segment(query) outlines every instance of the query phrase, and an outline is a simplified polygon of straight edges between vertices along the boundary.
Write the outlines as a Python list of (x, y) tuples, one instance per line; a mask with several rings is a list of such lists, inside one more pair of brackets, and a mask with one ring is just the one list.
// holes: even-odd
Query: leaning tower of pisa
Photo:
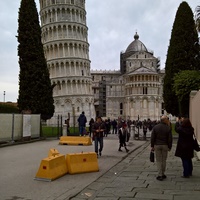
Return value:
[(89, 47), (88, 38), (88, 28), (86, 24), (86, 19), (85, 0), (40, 0), (40, 14), (42, 33), (42, 40), (46, 59), (50, 75), (51, 82), (54, 86), (53, 93), (55, 108), (55, 116), (60, 115), (64, 116), (63, 120), (70, 116), (70, 124), (77, 124), (77, 118), (83, 110), (88, 120), (95, 115), (94, 102), (94, 98), (92, 90), (92, 80), (90, 72)]

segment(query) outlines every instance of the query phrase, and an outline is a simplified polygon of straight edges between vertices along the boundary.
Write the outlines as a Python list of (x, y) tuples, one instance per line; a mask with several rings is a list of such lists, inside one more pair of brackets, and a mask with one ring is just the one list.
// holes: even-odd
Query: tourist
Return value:
[[(105, 125), (101, 118), (102, 117), (97, 117), (97, 119), (93, 126), (93, 136), (95, 144), (95, 151), (97, 155), (97, 158), (99, 154), (100, 156), (102, 155), (103, 145), (103, 138), (105, 129)], [(99, 147), (98, 149), (98, 145), (99, 143)]]
[(179, 118), (176, 123), (175, 126), (175, 130), (179, 135), (177, 143), (176, 151), (175, 152), (175, 156), (180, 157), (182, 161), (183, 171), (183, 178), (188, 178), (193, 175), (192, 174), (193, 169), (192, 158), (194, 157), (193, 142), (194, 129), (189, 119), (187, 118)]
[(65, 120), (67, 131), (67, 135), (71, 134), (70, 133), (69, 126), (70, 128), (69, 119), (68, 117), (66, 121)]
[(151, 139), (151, 151), (153, 151), (155, 150), (156, 159), (158, 172), (157, 180), (161, 181), (166, 178), (165, 172), (166, 170), (166, 162), (168, 154), (168, 151), (170, 151), (172, 147), (172, 133), (170, 128), (168, 125), (168, 118), (167, 116), (163, 116), (161, 117), (161, 121), (159, 124), (155, 125), (153, 129), (152, 128)]
[(118, 132), (119, 136), (119, 147), (118, 151), (122, 151), (121, 148), (122, 147), (124, 147), (127, 153), (129, 152), (129, 151), (126, 146), (126, 141), (130, 140), (128, 138), (128, 131), (127, 126), (125, 122), (123, 122), (122, 126), (119, 130)]
[(117, 121), (115, 119), (111, 122), (112, 126), (112, 134), (117, 134)]
[(143, 125), (143, 139), (146, 140), (147, 128), (147, 124), (145, 122)]
[(86, 127), (87, 119), (85, 115), (84, 110), (80, 115), (77, 121), (78, 121), (79, 125), (79, 130), (80, 136), (83, 136), (84, 135), (85, 137), (86, 133)]
[(92, 134), (92, 129), (95, 121), (94, 120), (92, 117), (91, 120), (89, 122), (89, 134), (90, 138)]

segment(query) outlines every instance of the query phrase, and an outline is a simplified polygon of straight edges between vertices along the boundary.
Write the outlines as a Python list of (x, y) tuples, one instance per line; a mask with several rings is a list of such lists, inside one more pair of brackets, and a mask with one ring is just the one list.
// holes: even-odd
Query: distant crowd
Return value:
[(151, 131), (155, 125), (159, 123), (158, 121), (152, 121), (149, 119), (141, 121), (142, 120), (125, 120), (120, 117), (118, 119), (110, 120), (109, 118), (103, 120), (100, 116), (96, 117), (96, 119), (92, 118), (90, 119), (89, 124), (89, 132), (86, 131), (86, 127), (87, 119), (85, 115), (84, 110), (80, 115), (77, 121), (79, 125), (79, 134), (80, 136), (84, 136), (89, 135), (92, 139), (94, 141), (95, 151), (97, 155), (97, 157), (102, 155), (103, 145), (103, 137), (107, 137), (109, 133), (110, 134), (115, 134), (118, 136), (119, 140), (119, 146), (118, 151), (122, 151), (121, 147), (124, 147), (127, 153), (129, 152), (129, 148), (128, 150), (125, 143), (129, 141), (131, 129), (131, 125), (132, 125), (139, 129), (143, 129), (143, 138), (146, 139), (146, 134), (148, 130)]
[[(108, 119), (102, 120), (105, 124), (105, 129), (104, 136), (107, 136), (109, 134), (118, 134), (118, 130), (121, 128), (123, 123), (126, 123), (128, 131), (130, 132), (131, 130), (131, 125), (133, 125), (137, 128), (143, 129), (144, 132), (149, 130), (150, 131), (152, 130), (154, 126), (158, 124), (161, 121), (146, 119), (148, 120), (142, 120), (144, 121), (138, 120), (129, 120), (131, 119), (125, 120), (121, 118), (116, 119), (112, 120)], [(91, 120), (89, 122), (89, 134), (91, 137), (92, 131), (92, 127), (95, 121), (92, 117)]]

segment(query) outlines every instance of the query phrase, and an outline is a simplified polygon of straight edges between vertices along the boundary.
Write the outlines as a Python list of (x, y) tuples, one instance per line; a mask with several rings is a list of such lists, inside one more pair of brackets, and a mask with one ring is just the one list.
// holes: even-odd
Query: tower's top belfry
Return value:
[(86, 17), (85, 4), (85, 0), (40, 0), (40, 8), (41, 24), (42, 26), (50, 22), (50, 23), (59, 22), (73, 22), (86, 24), (86, 20), (85, 15)]

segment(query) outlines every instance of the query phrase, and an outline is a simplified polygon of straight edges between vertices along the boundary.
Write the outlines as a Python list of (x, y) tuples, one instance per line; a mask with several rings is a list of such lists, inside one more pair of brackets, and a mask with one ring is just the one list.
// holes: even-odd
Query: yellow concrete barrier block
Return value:
[(73, 174), (89, 172), (95, 172), (99, 171), (97, 156), (95, 152), (86, 152), (88, 153), (83, 153), (67, 154), (66, 157), (67, 166), (69, 173), (69, 174)]
[(49, 158), (45, 158), (41, 161), (40, 166), (35, 178), (36, 180), (51, 181), (56, 179), (64, 175), (68, 172), (67, 168), (65, 155), (58, 154), (58, 155), (47, 157)]
[(86, 136), (62, 136), (61, 135), (59, 144), (72, 145), (92, 145), (92, 142), (90, 137)]
[(59, 154), (58, 150), (57, 150), (53, 148), (49, 150), (48, 157), (58, 155)]

